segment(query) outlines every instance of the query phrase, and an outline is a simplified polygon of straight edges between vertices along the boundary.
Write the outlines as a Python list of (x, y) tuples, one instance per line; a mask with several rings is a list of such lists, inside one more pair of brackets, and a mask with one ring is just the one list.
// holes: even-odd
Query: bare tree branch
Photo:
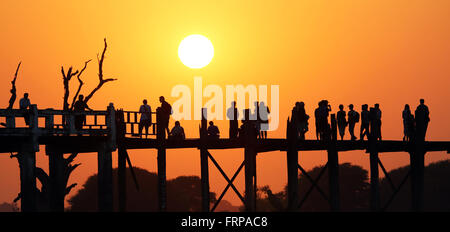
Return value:
[(7, 109), (12, 109), (17, 96), (16, 93), (16, 88), (15, 84), (17, 77), (19, 69), (21, 65), (21, 62), (19, 62), (19, 63), (16, 70), (14, 77), (15, 78), (11, 81), (12, 87), (10, 91), (11, 92), (11, 96), (9, 101), (9, 105)]
[(84, 85), (84, 82), (80, 79), (82, 78), (80, 78), (82, 74), (87, 67), (87, 64), (92, 60), (87, 60), (89, 61), (86, 61), (84, 66), (82, 70), (78, 73), (77, 78), (79, 82), (79, 84), (76, 94), (74, 95), (70, 109), (71, 110), (73, 110), (74, 106), (74, 105), (83, 85)]
[(72, 153), (69, 157), (65, 159), (65, 165), (68, 165), (77, 157), (78, 153)]
[(64, 69), (62, 65), (61, 67), (61, 71), (63, 76), (64, 94), (63, 110), (69, 110), (69, 105), (68, 101), (70, 88), (69, 90), (69, 83), (72, 77), (78, 74), (79, 72), (78, 70), (73, 73), (72, 74), (72, 70), (73, 68), (71, 66), (65, 74)]
[(77, 183), (75, 183), (69, 186), (65, 189), (65, 195), (68, 195), (72, 189), (73, 188), (77, 186)]
[(113, 78), (104, 79), (103, 76), (103, 64), (107, 47), (106, 37), (104, 40), (104, 48), (100, 60), (97, 55), (97, 58), (99, 66), (99, 74), (98, 72), (99, 82), (98, 84), (85, 99), (84, 102), (87, 103), (93, 96), (104, 84), (108, 82), (118, 80)]

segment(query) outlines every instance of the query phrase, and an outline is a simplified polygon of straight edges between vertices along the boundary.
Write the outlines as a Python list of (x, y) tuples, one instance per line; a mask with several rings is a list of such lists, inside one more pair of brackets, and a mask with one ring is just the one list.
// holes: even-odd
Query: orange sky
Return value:
[[(60, 66), (81, 68), (85, 60), (93, 59), (84, 75), (86, 85), (82, 93), (88, 93), (97, 83), (96, 55), (103, 49), (103, 37), (107, 38), (109, 46), (104, 66), (104, 76), (118, 78), (118, 82), (108, 83), (90, 101), (91, 108), (105, 109), (109, 102), (114, 102), (115, 106), (129, 110), (137, 110), (143, 98), (147, 98), (152, 107), (158, 106), (157, 96), (165, 95), (170, 103), (177, 99), (169, 98), (172, 87), (178, 84), (193, 86), (193, 76), (202, 76), (204, 84), (217, 84), (223, 87), (227, 84), (280, 85), (280, 130), (269, 133), (269, 137), (281, 137), (285, 135), (285, 121), (294, 102), (301, 100), (306, 103), (307, 112), (311, 115), (319, 100), (328, 99), (335, 110), (338, 104), (355, 104), (358, 112), (362, 103), (380, 103), (383, 114), (383, 139), (402, 139), (401, 111), (407, 102), (415, 109), (420, 98), (425, 98), (431, 112), (431, 121), (428, 134), (429, 140), (449, 140), (450, 112), (446, 105), (450, 97), (448, 89), (450, 69), (450, 1), (446, 0), (310, 1), (221, 1), (84, 1), (0, 1), (0, 74), (2, 82), (0, 86), (0, 108), (6, 108), (9, 98), (10, 82), (18, 62), (23, 61), (17, 82), (18, 96), (29, 91), (31, 100), (41, 108), (61, 108), (63, 92)], [(203, 69), (193, 71), (182, 64), (177, 55), (177, 47), (183, 38), (191, 34), (201, 34), (209, 38), (214, 45), (215, 55), (211, 63)], [(258, 185), (270, 184), (275, 191), (279, 191), (286, 182), (285, 153), (273, 152), (258, 156)], [(5, 154), (0, 156), (0, 201), (12, 201), (19, 190), (17, 162)], [(168, 151), (168, 178), (180, 175), (199, 175), (199, 155), (196, 149), (186, 152)], [(88, 176), (96, 172), (96, 156), (83, 154), (76, 160), (83, 163), (74, 173), (71, 180), (82, 184)], [(244, 151), (212, 151), (230, 174), (239, 166)], [(132, 151), (132, 164), (156, 171), (156, 151)], [(325, 152), (300, 152), (300, 160), (307, 169), (325, 162)], [(408, 154), (383, 154), (382, 159), (388, 169), (408, 164)], [(351, 162), (368, 168), (368, 157), (360, 152), (345, 152), (340, 157), (340, 162)], [(226, 183), (211, 166), (211, 189), (219, 194)], [(182, 122), (189, 137), (198, 137), (198, 121)], [(429, 153), (426, 163), (448, 158), (446, 153)], [(47, 168), (46, 157), (39, 153), (38, 164)], [(217, 122), (224, 135), (228, 130), (227, 122)], [(228, 193), (226, 199), (238, 203), (237, 199)], [(243, 178), (239, 177), (239, 187), (243, 188)], [(313, 133), (309, 133), (307, 138), (313, 138)]]

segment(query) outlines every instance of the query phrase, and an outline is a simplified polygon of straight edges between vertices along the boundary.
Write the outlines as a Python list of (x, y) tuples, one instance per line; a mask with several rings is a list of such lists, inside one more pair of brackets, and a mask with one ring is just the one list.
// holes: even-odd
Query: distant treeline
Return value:
[[(359, 166), (344, 163), (339, 166), (341, 211), (369, 211), (370, 189), (368, 171)], [(428, 165), (425, 169), (425, 211), (450, 211), (450, 187), (449, 183), (450, 175), (450, 159)], [(181, 176), (167, 181), (167, 193), (168, 211), (201, 211), (201, 185), (200, 178), (196, 176)], [(134, 168), (140, 188), (139, 192), (136, 188), (131, 174), (127, 168), (127, 211), (157, 211), (157, 174), (138, 168)], [(70, 204), (67, 211), (97, 211), (97, 174), (89, 177), (81, 189), (68, 200)], [(287, 205), (286, 190), (273, 194), (268, 185), (258, 189), (257, 211), (284, 211)], [(411, 211), (411, 191), (410, 180), (405, 183), (386, 211)], [(328, 203), (318, 190), (313, 189), (299, 211), (329, 211)], [(393, 192), (391, 185), (384, 177), (380, 182), (380, 187), (382, 206), (386, 203)], [(389, 174), (394, 184), (398, 185), (408, 172), (409, 167), (405, 166), (391, 171)], [(299, 200), (303, 198), (312, 184), (303, 174), (299, 174)], [(328, 174), (326, 170), (317, 185), (328, 195)], [(232, 205), (225, 201), (220, 203), (217, 211), (237, 211), (238, 207)], [(322, 165), (308, 171), (308, 175), (314, 179), (319, 175)], [(118, 210), (117, 187), (114, 187), (114, 209)], [(117, 169), (113, 169), (113, 175), (114, 183), (117, 183)], [(216, 194), (211, 192), (211, 204), (216, 200)], [(4, 203), (2, 209), (13, 208)], [(238, 208), (242, 211), (243, 207)]]

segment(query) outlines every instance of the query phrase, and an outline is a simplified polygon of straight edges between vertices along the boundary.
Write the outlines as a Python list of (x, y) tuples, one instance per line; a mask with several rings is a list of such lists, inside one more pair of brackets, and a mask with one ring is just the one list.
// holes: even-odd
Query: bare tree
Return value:
[(84, 83), (81, 79), (80, 77), (84, 71), (87, 67), (87, 64), (92, 60), (87, 60), (89, 61), (86, 61), (84, 66), (82, 70), (78, 73), (77, 78), (79, 82), (79, 85), (77, 91), (74, 96), (72, 102), (70, 109), (71, 110), (73, 110), (74, 105), (83, 85), (84, 85)]
[(103, 64), (107, 47), (106, 37), (105, 39), (104, 37), (104, 48), (100, 59), (97, 54), (97, 58), (99, 67), (99, 74), (98, 72), (99, 82), (98, 84), (85, 99), (85, 103), (87, 103), (93, 96), (104, 84), (108, 82), (118, 80), (113, 78), (104, 79), (103, 76)]
[(69, 90), (69, 85), (71, 78), (79, 73), (79, 71), (78, 70), (74, 72), (72, 72), (73, 68), (71, 67), (68, 69), (67, 74), (64, 70), (64, 68), (65, 67), (61, 66), (61, 72), (63, 76), (64, 93), (63, 108), (65, 111), (69, 109), (69, 103), (68, 103), (70, 88)]
[(19, 62), (19, 63), (16, 70), (14, 77), (15, 78), (11, 81), (12, 87), (10, 91), (11, 92), (11, 96), (9, 101), (9, 105), (7, 109), (12, 109), (17, 96), (16, 93), (16, 88), (15, 83), (17, 79), (18, 72), (21, 65), (21, 62)]

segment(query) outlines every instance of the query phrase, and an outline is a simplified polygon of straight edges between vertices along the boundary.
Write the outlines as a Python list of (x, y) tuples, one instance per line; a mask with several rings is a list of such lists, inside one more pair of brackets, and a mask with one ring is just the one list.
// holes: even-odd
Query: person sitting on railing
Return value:
[(148, 133), (148, 129), (151, 124), (152, 124), (151, 111), (151, 107), (147, 104), (147, 100), (145, 98), (143, 101), (143, 105), (140, 106), (139, 114), (140, 112), (141, 114), (139, 125), (139, 137), (143, 136), (142, 135), (142, 129), (145, 128), (145, 134), (147, 138)]
[(168, 138), (172, 140), (184, 140), (185, 138), (185, 134), (183, 126), (182, 128), (179, 121), (176, 121), (174, 126), (169, 134)]
[[(19, 105), (20, 109), (26, 111), (24, 110), (28, 110), (31, 104), (29, 99), (29, 95), (28, 93), (24, 93), (24, 97), (21, 99), (20, 98)], [(25, 123), (28, 127), (29, 123), (30, 125), (29, 120), (30, 120), (29, 115), (28, 113), (24, 113), (24, 117)]]
[[(88, 106), (84, 100), (84, 96), (83, 95), (79, 95), (78, 100), (75, 102), (74, 107), (74, 112), (81, 113), (79, 112), (83, 112), (87, 109), (91, 111), (92, 111), (92, 109), (88, 107)], [(77, 131), (81, 130), (86, 119), (86, 115), (82, 114), (80, 115), (76, 115), (75, 118), (75, 128)]]
[(209, 126), (207, 130), (208, 136), (208, 138), (213, 139), (219, 139), (220, 136), (220, 132), (217, 126), (214, 125), (213, 121), (210, 121), (209, 124)]

